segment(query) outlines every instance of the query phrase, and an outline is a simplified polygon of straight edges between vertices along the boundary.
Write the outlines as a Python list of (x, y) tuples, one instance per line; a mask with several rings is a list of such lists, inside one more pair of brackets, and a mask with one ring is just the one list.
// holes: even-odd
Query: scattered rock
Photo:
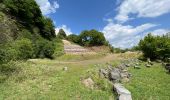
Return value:
[(68, 67), (64, 67), (63, 70), (66, 71), (68, 70)]
[(134, 68), (135, 69), (141, 69), (139, 66), (135, 65)]
[(108, 78), (108, 71), (107, 71), (104, 69), (100, 69), (99, 72), (100, 77), (104, 78), (102, 77), (107, 78)]
[(131, 80), (128, 78), (124, 78), (120, 81), (124, 83), (127, 83)]
[(150, 68), (152, 65), (148, 64), (146, 64), (146, 67)]
[(147, 62), (148, 64), (153, 65), (153, 64), (150, 59), (149, 57), (147, 60)]
[(122, 70), (123, 70), (127, 67), (126, 66), (125, 64), (121, 64), (117, 67), (120, 68)]
[(82, 82), (85, 86), (91, 89), (95, 88), (94, 87), (94, 81), (90, 78), (86, 78), (88, 79), (84, 79)]
[(118, 68), (114, 68), (114, 70), (112, 70), (109, 74), (109, 79), (113, 82), (119, 82), (121, 80), (121, 76), (120, 73), (121, 73), (119, 69)]
[(115, 89), (118, 95), (118, 100), (132, 100), (131, 92), (124, 87), (123, 86), (123, 85), (119, 83), (115, 83), (117, 84), (114, 84), (114, 91)]
[(130, 67), (130, 64), (125, 64), (126, 67)]

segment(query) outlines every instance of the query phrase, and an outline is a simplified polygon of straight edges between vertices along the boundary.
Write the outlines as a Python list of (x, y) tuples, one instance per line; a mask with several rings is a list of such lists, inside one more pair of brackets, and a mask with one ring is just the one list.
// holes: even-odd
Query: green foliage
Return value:
[[(43, 16), (39, 7), (35, 1), (36, 0), (5, 0), (2, 2), (6, 7), (7, 8), (2, 8), (4, 12), (13, 16), (20, 24), (24, 26), (29, 30), (32, 32), (34, 32), (34, 27), (38, 27), (40, 31), (39, 31), (40, 33), (39, 34), (46, 39), (51, 40), (56, 37), (55, 32), (54, 26), (52, 20)], [(34, 33), (37, 34), (39, 33)]]
[(53, 43), (55, 43), (55, 48), (56, 46), (54, 54), (53, 55), (54, 57), (58, 57), (64, 54), (64, 45), (61, 39), (57, 38), (53, 40)]
[(60, 29), (57, 35), (58, 38), (62, 39), (66, 39), (67, 36), (63, 29)]
[(15, 49), (19, 52), (18, 55), (19, 59), (28, 59), (33, 57), (33, 53), (34, 53), (32, 42), (28, 39), (23, 39), (15, 41), (15, 42), (14, 46), (15, 44), (14, 48), (17, 48)]
[(165, 59), (170, 57), (170, 37), (168, 37), (168, 34), (164, 36), (153, 36), (150, 34), (148, 34), (144, 39), (140, 41), (139, 46), (142, 51), (144, 54), (144, 56), (152, 59)]
[(67, 38), (68, 40), (74, 42), (75, 43), (79, 43), (79, 39), (80, 40), (78, 35), (72, 34), (70, 35), (68, 35)]
[(42, 18), (41, 22), (42, 21), (43, 22), (38, 24), (41, 24), (40, 27), (41, 36), (49, 40), (51, 40), (56, 37), (53, 23), (51, 19), (47, 18)]
[(55, 49), (55, 44), (51, 41), (50, 41), (43, 39), (40, 39), (36, 40), (34, 47), (34, 51), (35, 57), (41, 58), (45, 58), (45, 57), (49, 58), (53, 58), (53, 56)]
[(32, 58), (33, 56), (33, 51), (34, 53), (33, 48), (32, 42), (28, 39), (22, 39), (20, 40), (16, 40), (15, 42), (11, 42), (6, 44), (1, 45), (0, 48), (0, 62), (3, 63), (7, 63), (7, 62), (16, 60), (20, 59), (20, 60)]
[(104, 45), (106, 42), (106, 40), (103, 34), (104, 33), (99, 32), (95, 30), (91, 30), (89, 31), (84, 31), (80, 34), (79, 39), (80, 37), (80, 44), (84, 46), (97, 46)]
[(24, 22), (22, 23), (30, 24), (28, 25), (35, 23), (35, 22), (38, 17), (42, 17), (41, 11), (40, 11), (39, 7), (34, 0), (4, 0), (3, 2), (9, 10), (11, 14), (16, 16), (17, 17), (22, 21)]
[(16, 60), (18, 57), (18, 52), (15, 48), (8, 44), (4, 44), (6, 45), (1, 45), (0, 48), (0, 64), (5, 63), (6, 63), (12, 60)]

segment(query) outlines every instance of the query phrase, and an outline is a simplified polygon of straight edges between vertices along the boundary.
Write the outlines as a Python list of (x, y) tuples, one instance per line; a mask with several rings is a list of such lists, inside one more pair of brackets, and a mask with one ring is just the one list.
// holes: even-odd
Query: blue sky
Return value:
[(152, 32), (155, 35), (161, 35), (165, 33), (170, 31), (170, 0), (36, 0), (40, 7), (42, 12), (45, 16), (50, 17), (53, 21), (55, 25), (57, 33), (60, 28), (64, 29), (67, 34), (78, 34), (82, 31), (85, 30), (96, 29), (104, 33), (104, 34), (106, 38), (112, 45), (116, 47), (127, 48), (131, 47), (137, 44), (141, 38), (143, 38), (148, 32)]

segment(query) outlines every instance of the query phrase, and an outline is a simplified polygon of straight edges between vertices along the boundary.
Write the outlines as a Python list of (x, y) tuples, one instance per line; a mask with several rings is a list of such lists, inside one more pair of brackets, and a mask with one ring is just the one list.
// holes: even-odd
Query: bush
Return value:
[(61, 39), (57, 38), (53, 40), (53, 43), (55, 43), (55, 48), (56, 46), (54, 54), (53, 55), (54, 57), (58, 57), (64, 54), (64, 45)]
[(9, 45), (5, 44), (6, 45), (1, 45), (0, 48), (0, 64), (5, 63), (6, 63), (12, 60), (16, 60), (18, 57), (18, 51), (14, 48)]
[(33, 57), (33, 53), (34, 53), (32, 42), (28, 39), (23, 39), (15, 41), (15, 46), (16, 50), (20, 53), (18, 55), (19, 59), (28, 59)]
[(79, 43), (80, 40), (78, 35), (72, 34), (70, 35), (68, 35), (67, 38), (68, 40), (74, 42), (75, 43)]
[(147, 35), (144, 39), (140, 41), (139, 45), (140, 51), (141, 49), (144, 55), (144, 57), (152, 59), (160, 59), (164, 60), (165, 59), (170, 58), (170, 37), (168, 37), (168, 34), (164, 36), (152, 36), (151, 33)]
[(45, 57), (49, 58), (53, 58), (53, 56), (55, 49), (55, 44), (51, 41), (49, 41), (44, 39), (40, 39), (36, 41), (34, 47), (34, 49), (35, 57), (40, 58), (45, 58)]

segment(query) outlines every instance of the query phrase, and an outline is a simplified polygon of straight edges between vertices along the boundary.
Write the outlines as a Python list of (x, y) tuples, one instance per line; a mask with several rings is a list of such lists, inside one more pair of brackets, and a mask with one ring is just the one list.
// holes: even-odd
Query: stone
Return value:
[(147, 64), (146, 63), (146, 67), (148, 67), (148, 68), (152, 66), (153, 65)]
[(87, 87), (91, 89), (95, 88), (94, 87), (94, 82), (90, 77), (88, 78), (83, 80), (82, 83)]
[(64, 67), (63, 70), (66, 71), (68, 70), (68, 67)]
[(114, 68), (109, 74), (109, 79), (113, 82), (119, 82), (121, 80), (121, 76), (120, 73), (121, 73), (119, 69), (118, 68)]
[(126, 66), (125, 64), (122, 64), (117, 67), (120, 68), (122, 70), (123, 70), (127, 67)]
[(120, 73), (121, 78), (128, 78), (129, 77), (129, 73), (127, 72), (123, 72), (125, 73)]
[(100, 77), (103, 77), (108, 78), (108, 71), (107, 71), (104, 69), (100, 69), (99, 72)]
[(126, 83), (130, 81), (130, 79), (128, 78), (123, 78), (121, 81), (121, 82)]
[(118, 100), (132, 100), (131, 92), (125, 88), (122, 84), (118, 83), (117, 83), (113, 85), (114, 87), (114, 91), (115, 89), (118, 95)]
[(139, 66), (135, 65), (134, 68), (135, 69), (141, 69)]
[(125, 64), (126, 67), (130, 67), (130, 64)]

